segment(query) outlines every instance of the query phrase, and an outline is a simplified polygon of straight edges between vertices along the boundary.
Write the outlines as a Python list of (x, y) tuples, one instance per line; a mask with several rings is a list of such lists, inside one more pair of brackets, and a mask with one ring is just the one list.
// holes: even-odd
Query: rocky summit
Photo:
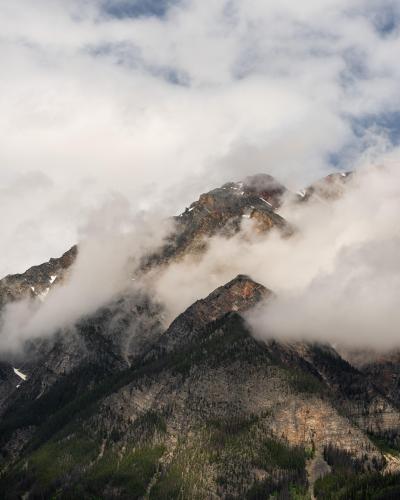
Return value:
[[(329, 344), (278, 341), (271, 335), (266, 342), (254, 337), (245, 316), (262, 302), (268, 308), (276, 293), (245, 275), (238, 275), (198, 300), (165, 326), (162, 307), (145, 287), (131, 286), (94, 313), (81, 318), (71, 327), (26, 342), (20, 354), (3, 354), (0, 363), (0, 499), (301, 499), (388, 499), (400, 497), (400, 398), (398, 392), (400, 361), (398, 354), (377, 358), (339, 351)], [(208, 238), (217, 235), (230, 238), (240, 230), (244, 218), (253, 220), (252, 231), (266, 232), (273, 229), (290, 238), (295, 228), (278, 213), (284, 198), (290, 196), (298, 203), (335, 199), (346, 189), (349, 173), (332, 175), (295, 195), (270, 176), (262, 174), (227, 184), (203, 194), (174, 220), (174, 230), (160, 248), (145, 256), (136, 272), (136, 281), (190, 254), (205, 252)], [(78, 256), (78, 247), (73, 247), (61, 257), (0, 281), (0, 307), (25, 299), (41, 305), (51, 287), (63, 286)], [(179, 297), (180, 290), (170, 290)]]

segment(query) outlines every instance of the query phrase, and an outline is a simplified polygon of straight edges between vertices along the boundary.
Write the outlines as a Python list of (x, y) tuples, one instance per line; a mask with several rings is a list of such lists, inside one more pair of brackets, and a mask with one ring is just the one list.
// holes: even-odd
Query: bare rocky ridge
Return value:
[(205, 328), (207, 324), (212, 323), (221, 319), (227, 314), (231, 312), (244, 312), (255, 306), (258, 302), (271, 296), (272, 292), (244, 275), (239, 275), (228, 283), (218, 288), (206, 298), (199, 300), (192, 305), (182, 314), (177, 317), (163, 335), (156, 348), (168, 351), (182, 347), (191, 342), (196, 335)]
[(0, 280), (0, 307), (11, 301), (19, 300), (26, 297), (32, 298), (45, 296), (52, 286), (54, 286), (63, 280), (67, 271), (75, 261), (77, 254), (77, 246), (73, 246), (59, 258), (52, 258), (46, 263), (32, 267), (22, 274), (9, 275)]
[[(320, 474), (335, 473), (335, 464), (325, 462), (336, 455), (358, 471), (397, 472), (396, 450), (400, 429), (400, 406), (394, 378), (374, 377), (371, 368), (357, 367), (345, 360), (332, 346), (306, 343), (260, 342), (251, 335), (242, 314), (274, 295), (270, 290), (241, 274), (186, 309), (166, 328), (162, 326), (162, 308), (136, 287), (62, 333), (28, 344), (23, 366), (28, 378), (17, 386), (13, 366), (5, 360), (0, 367), (0, 498), (181, 498), (266, 498), (276, 494), (283, 498), (308, 498), (307, 470), (312, 484)], [(242, 183), (230, 183), (203, 195), (175, 220), (177, 229), (162, 249), (146, 260), (141, 271), (178, 259), (188, 252), (203, 252), (207, 237), (222, 233), (228, 237), (238, 231), (244, 218), (253, 218), (258, 231), (278, 230), (289, 235), (292, 227), (275, 212), (287, 190), (270, 177), (261, 175), (247, 179)], [(32, 286), (41, 293), (56, 274), (55, 284), (65, 276), (76, 256), (76, 247), (62, 257), (0, 281), (3, 303), (26, 296)]]
[(176, 230), (168, 239), (160, 251), (145, 259), (143, 265), (145, 269), (157, 265), (164, 264), (180, 258), (186, 254), (204, 252), (207, 238), (219, 234), (228, 237), (238, 232), (244, 219), (252, 219), (255, 223), (255, 230), (263, 232), (276, 228), (286, 235), (290, 235), (292, 231), (291, 225), (275, 212), (285, 192), (285, 188), (269, 176), (260, 175), (247, 178), (244, 182), (229, 183), (200, 196), (199, 200), (193, 203), (179, 216), (174, 218)]

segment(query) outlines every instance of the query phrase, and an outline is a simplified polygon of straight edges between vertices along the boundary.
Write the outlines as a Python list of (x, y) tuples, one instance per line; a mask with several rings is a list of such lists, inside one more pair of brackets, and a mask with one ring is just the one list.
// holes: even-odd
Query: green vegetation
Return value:
[(5, 482), (0, 487), (1, 498), (17, 498), (24, 491), (31, 489), (34, 498), (43, 498), (72, 499), (81, 498), (96, 499), (103, 498), (103, 493), (108, 489), (118, 490), (118, 498), (136, 499), (143, 496), (152, 478), (157, 471), (160, 458), (166, 449), (162, 446), (146, 446), (138, 448), (132, 448), (119, 455), (118, 450), (110, 449), (106, 450), (101, 458), (97, 460), (99, 453), (99, 447), (89, 440), (75, 438), (65, 441), (48, 443), (32, 454), (27, 461), (20, 465), (17, 471)]
[(303, 471), (305, 467), (305, 462), (306, 456), (304, 448), (300, 447), (292, 447), (283, 442), (269, 438), (262, 441), (254, 465), (267, 470), (272, 465), (284, 469), (292, 471)]
[[(140, 498), (149, 490), (151, 500), (174, 499), (203, 499), (215, 485), (220, 496), (254, 499), (277, 498), (308, 499), (305, 462), (313, 452), (276, 439), (270, 434), (270, 413), (248, 415), (239, 413), (228, 418), (217, 417), (204, 422), (193, 418), (181, 434), (176, 447), (169, 447), (167, 422), (173, 407), (158, 412), (151, 410), (142, 414), (127, 427), (119, 424), (113, 413), (110, 421), (105, 420), (104, 428), (90, 429), (87, 419), (99, 410), (99, 401), (128, 384), (144, 387), (168, 371), (180, 383), (188, 377), (193, 366), (208, 368), (240, 361), (242, 366), (248, 361), (254, 367), (276, 372), (296, 393), (328, 395), (327, 386), (307, 366), (280, 360), (278, 351), (269, 350), (250, 337), (241, 318), (232, 313), (193, 336), (192, 340), (171, 352), (159, 351), (133, 364), (130, 369), (111, 374), (95, 366), (86, 366), (60, 380), (44, 396), (28, 404), (24, 400), (14, 406), (0, 425), (0, 439), (6, 440), (15, 429), (37, 426), (36, 434), (22, 453), (21, 461), (5, 475), (0, 495), (7, 490), (7, 481), (17, 485), (14, 497), (25, 491), (32, 491), (40, 498), (68, 499), (83, 498), (93, 500), (102, 498), (104, 493), (124, 499)], [(325, 449), (325, 458), (332, 467), (332, 473), (317, 481), (315, 488), (318, 498), (387, 498), (376, 496), (357, 496), (359, 491), (367, 495), (383, 491), (391, 495), (398, 485), (387, 478), (382, 484), (377, 480), (383, 476), (362, 474), (363, 465), (333, 448)], [(323, 350), (321, 356), (322, 363), (341, 363)], [(106, 439), (108, 446), (103, 451), (100, 442)], [(170, 454), (160, 464), (160, 459), (167, 450)], [(352, 377), (352, 371), (345, 366), (345, 373)], [(387, 442), (379, 441), (381, 449)], [(85, 435), (82, 428), (89, 428)]]
[(151, 500), (188, 499), (205, 498), (204, 494), (196, 493), (196, 491), (202, 491), (202, 480), (201, 473), (203, 469), (206, 458), (205, 454), (200, 453), (196, 454), (193, 449), (183, 449), (178, 452), (173, 461), (159, 479), (151, 490), (149, 496)]
[(119, 497), (139, 498), (143, 496), (152, 478), (157, 471), (160, 458), (165, 451), (165, 447), (161, 446), (147, 446), (139, 448), (126, 452), (119, 458), (117, 453), (113, 450), (106, 451), (101, 459), (91, 469), (85, 482), (87, 481), (88, 491), (93, 494), (101, 495), (104, 490), (108, 487), (116, 488), (121, 492)]
[(332, 469), (335, 473), (339, 473), (344, 475), (359, 474), (363, 472), (364, 468), (364, 462), (360, 460), (355, 458), (348, 452), (340, 449), (332, 445), (330, 445), (324, 448), (324, 458), (326, 462), (330, 465)]
[[(207, 424), (209, 436), (209, 445), (210, 461), (216, 465), (219, 474), (217, 480), (222, 492), (233, 487), (237, 491), (242, 491), (242, 497), (250, 499), (264, 499), (275, 494), (282, 498), (307, 498), (307, 485), (305, 467), (307, 453), (302, 447), (293, 447), (283, 441), (276, 439), (269, 435), (268, 426), (268, 412), (257, 416), (253, 415), (246, 417), (237, 416), (226, 419), (211, 420)], [(266, 478), (255, 481), (252, 475), (257, 470)]]
[(99, 443), (82, 434), (77, 434), (59, 441), (50, 441), (19, 462), (11, 473), (0, 482), (0, 498), (17, 498), (20, 490), (32, 490), (33, 498), (47, 498), (56, 491), (61, 483), (68, 484), (76, 477), (84, 473), (91, 461), (95, 460), (100, 448)]
[(331, 371), (340, 375), (341, 377), (346, 374), (354, 378), (359, 372), (348, 362), (344, 359), (325, 347), (317, 344), (313, 344), (313, 351), (320, 364), (323, 364), (332, 368), (335, 368)]
[[(317, 480), (314, 486), (314, 493), (318, 499), (327, 500), (385, 500), (396, 499), (400, 497), (400, 475), (386, 474), (382, 474), (378, 472), (366, 472), (365, 463), (361, 460), (357, 460), (349, 454), (336, 448), (332, 445), (324, 449), (324, 458), (331, 466), (332, 472)], [(376, 462), (374, 467), (378, 469), (383, 465)]]
[(210, 432), (209, 441), (210, 439), (211, 450), (220, 450), (227, 447), (233, 449), (246, 444), (243, 441), (250, 439), (250, 433), (252, 426), (258, 422), (259, 417), (252, 415), (247, 417), (239, 416), (235, 416), (228, 418), (212, 419), (207, 422), (207, 426)]
[(165, 420), (163, 416), (153, 410), (149, 410), (138, 417), (133, 424), (135, 429), (140, 433), (142, 438), (147, 439), (151, 439), (156, 432), (161, 434), (165, 434), (167, 430), (167, 425)]
[[(14, 431), (19, 428), (25, 428), (31, 426), (38, 426), (39, 430), (30, 446), (31, 450), (38, 447), (46, 441), (73, 418), (86, 409), (90, 403), (96, 399), (100, 392), (101, 382), (108, 375), (104, 370), (94, 365), (87, 365), (72, 373), (62, 378), (52, 386), (48, 392), (41, 397), (30, 402), (23, 399), (16, 401), (14, 405), (10, 407), (0, 423), (0, 445), (6, 442)], [(95, 382), (99, 383), (94, 390), (89, 388), (90, 382)]]
[(206, 362), (209, 367), (220, 366), (227, 361), (230, 363), (240, 359), (245, 361), (250, 359), (254, 364), (259, 358), (264, 363), (271, 363), (270, 357), (264, 345), (257, 342), (249, 333), (242, 318), (236, 313), (228, 313), (223, 317), (213, 322), (196, 335), (188, 345), (180, 345), (178, 350), (172, 352), (164, 355), (162, 359), (158, 361), (163, 363), (163, 368), (168, 368), (174, 373), (178, 373), (184, 376), (188, 375), (192, 367)]
[(69, 474), (76, 469), (78, 470), (83, 466), (87, 465), (91, 460), (94, 460), (99, 450), (98, 444), (87, 438), (82, 436), (73, 436), (69, 439), (57, 442), (50, 442), (45, 445), (33, 453), (28, 460), (26, 466), (28, 473), (35, 477), (42, 486), (47, 486), (57, 479)]
[(176, 465), (172, 465), (151, 490), (149, 498), (152, 500), (172, 499), (183, 498), (187, 498), (183, 495), (184, 485), (184, 474), (181, 468)]
[[(238, 314), (231, 313), (207, 326), (202, 333), (197, 334), (191, 343), (186, 346), (180, 346), (179, 350), (170, 352), (162, 352), (150, 359), (135, 363), (129, 369), (115, 373), (107, 373), (102, 366), (86, 365), (59, 380), (41, 397), (31, 402), (17, 401), (4, 416), (0, 425), (0, 445), (4, 444), (17, 429), (34, 426), (38, 428), (25, 451), (29, 453), (41, 446), (64, 430), (64, 435), (68, 435), (77, 427), (75, 422), (82, 422), (98, 410), (98, 402), (108, 395), (116, 392), (126, 385), (144, 377), (154, 377), (166, 370), (186, 377), (194, 364), (220, 365), (226, 359), (231, 362), (239, 358), (251, 358), (253, 365), (258, 356), (263, 364), (269, 363), (269, 355), (264, 345), (259, 344), (248, 334), (243, 320)], [(158, 430), (162, 432), (163, 423), (157, 422)], [(117, 430), (112, 437), (117, 438)]]
[(298, 393), (321, 394), (327, 390), (322, 381), (321, 381), (315, 376), (310, 373), (305, 372), (298, 370), (288, 370), (288, 380), (289, 384), (293, 390)]
[(279, 481), (279, 480), (274, 483), (269, 480), (255, 483), (246, 495), (246, 500), (276, 500), (280, 499), (295, 500), (311, 500), (306, 487), (292, 484), (286, 480)]
[(271, 495), (277, 495), (277, 498), (307, 498), (307, 485), (305, 469), (306, 455), (305, 450), (300, 447), (292, 447), (282, 441), (278, 441), (271, 438), (263, 440), (253, 460), (253, 467), (263, 470), (268, 471), (268, 478), (263, 481), (255, 482), (247, 493), (247, 498), (253, 500), (267, 498)]
[(318, 499), (325, 500), (397, 500), (400, 496), (400, 475), (395, 475), (391, 474), (383, 475), (378, 473), (366, 474), (349, 474), (333, 473), (327, 475), (323, 478), (317, 480), (314, 487), (314, 493)]
[(368, 436), (378, 449), (385, 453), (388, 453), (395, 456), (400, 456), (400, 439), (399, 435), (397, 431), (388, 431), (378, 435), (370, 433), (369, 432)]

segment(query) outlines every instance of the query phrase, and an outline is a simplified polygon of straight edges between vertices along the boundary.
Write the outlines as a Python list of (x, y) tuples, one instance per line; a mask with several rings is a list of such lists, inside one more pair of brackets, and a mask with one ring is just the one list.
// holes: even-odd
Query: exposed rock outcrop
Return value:
[(75, 260), (77, 255), (77, 246), (73, 246), (59, 258), (52, 258), (47, 262), (37, 266), (32, 267), (22, 274), (9, 275), (0, 280), (0, 308), (8, 302), (19, 300), (26, 297), (42, 297), (46, 295), (51, 287), (62, 281)]

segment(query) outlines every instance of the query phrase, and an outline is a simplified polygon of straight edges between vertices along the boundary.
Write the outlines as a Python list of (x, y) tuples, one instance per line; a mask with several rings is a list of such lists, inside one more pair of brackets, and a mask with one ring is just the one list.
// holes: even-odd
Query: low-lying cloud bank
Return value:
[[(398, 305), (400, 294), (400, 225), (398, 218), (400, 211), (400, 171), (396, 162), (387, 161), (386, 167), (361, 168), (348, 184), (348, 188), (340, 199), (330, 202), (317, 200), (303, 204), (287, 204), (279, 212), (298, 229), (291, 238), (281, 238), (277, 231), (264, 235), (254, 234), (245, 226), (240, 234), (229, 240), (217, 237), (210, 241), (208, 252), (201, 259), (188, 257), (182, 262), (171, 265), (157, 281), (157, 294), (174, 316), (195, 300), (240, 273), (245, 273), (275, 292), (276, 298), (251, 312), (247, 317), (257, 336), (265, 339), (274, 338), (289, 340), (315, 340), (361, 347), (366, 346), (378, 349), (387, 349), (400, 345), (400, 309)], [(174, 296), (168, 292), (172, 289), (178, 291)]]
[(125, 200), (118, 198), (114, 198), (93, 212), (86, 226), (82, 228), (77, 259), (64, 282), (53, 287), (43, 300), (28, 298), (6, 305), (2, 312), (0, 332), (0, 351), (17, 352), (23, 347), (25, 341), (41, 337), (50, 337), (58, 331), (70, 329), (82, 318), (96, 312), (99, 308), (108, 304), (119, 296), (141, 290), (133, 277), (142, 257), (162, 243), (163, 239), (172, 229), (172, 222), (167, 220), (160, 221), (159, 216), (153, 213), (131, 214)]
[[(1, 245), (0, 276), (21, 271), (62, 252), (79, 240), (81, 251), (69, 283), (50, 293), (40, 311), (31, 303), (9, 305), (2, 337), (5, 346), (76, 320), (104, 303), (125, 288), (133, 260), (142, 253), (141, 211), (154, 210), (158, 222), (189, 204), (200, 193), (226, 182), (265, 170), (294, 190), (337, 168), (352, 169), (371, 154), (376, 157), (389, 150), (395, 157), (400, 135), (400, 72), (396, 57), (400, 49), (400, 5), (392, 0), (309, 0), (188, 0), (163, 3), (162, 7), (148, 9), (149, 2), (54, 0), (0, 2), (0, 52), (5, 70), (0, 81), (0, 207)], [(363, 342), (393, 345), (397, 321), (395, 307), (398, 194), (396, 166), (389, 164), (384, 173), (360, 176), (360, 186), (334, 205), (284, 207), (283, 214), (300, 229), (290, 242), (273, 233), (265, 237), (251, 235), (247, 228), (233, 240), (212, 239), (208, 253), (195, 264), (189, 259), (166, 270), (154, 284), (156, 297), (165, 303), (170, 318), (238, 273), (247, 273), (275, 291), (279, 298), (265, 315), (262, 310), (253, 316), (255, 328), (261, 335), (362, 338)], [(118, 193), (119, 213), (108, 207), (117, 232), (82, 234), (81, 221), (91, 220), (91, 215), (112, 193)], [(164, 222), (146, 223), (152, 246), (164, 233)], [(358, 322), (349, 335), (351, 310)], [(370, 333), (380, 322), (382, 334)], [(133, 214), (126, 229), (126, 213)]]
[(386, 157), (384, 166), (363, 166), (346, 183), (346, 188), (338, 199), (328, 201), (315, 197), (304, 203), (295, 202), (289, 197), (278, 212), (296, 228), (291, 237), (283, 237), (277, 229), (263, 234), (254, 230), (252, 220), (243, 218), (241, 232), (230, 238), (216, 236), (208, 240), (207, 250), (203, 255), (189, 256), (151, 273), (145, 280), (132, 279), (141, 258), (163, 242), (174, 226), (155, 214), (132, 214), (124, 199), (116, 198), (92, 213), (89, 224), (82, 229), (79, 255), (66, 282), (50, 291), (43, 303), (27, 300), (8, 305), (4, 312), (0, 340), (0, 350), (17, 350), (28, 339), (51, 335), (57, 330), (70, 327), (81, 318), (92, 313), (121, 294), (144, 291), (164, 307), (166, 324), (196, 300), (203, 297), (238, 274), (247, 274), (273, 291), (276, 296), (249, 313), (247, 318), (256, 335), (262, 339), (305, 340), (335, 343), (352, 347), (365, 347), (384, 350), (400, 346), (400, 309), (397, 304), (400, 293), (400, 174), (399, 163)]

